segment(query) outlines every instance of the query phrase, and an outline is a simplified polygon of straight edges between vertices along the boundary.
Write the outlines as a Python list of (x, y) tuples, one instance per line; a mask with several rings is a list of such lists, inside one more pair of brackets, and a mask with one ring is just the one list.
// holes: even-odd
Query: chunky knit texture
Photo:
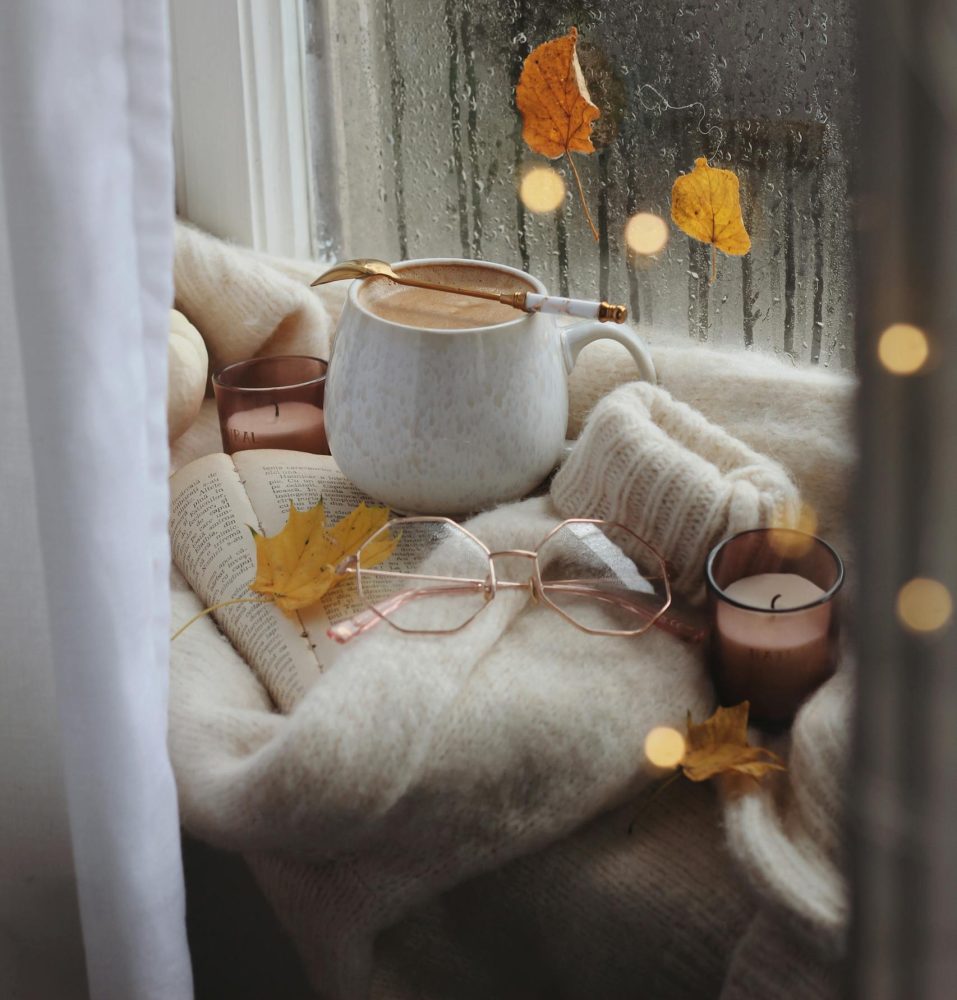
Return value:
[[(318, 886), (280, 865), (259, 864), (269, 891), (312, 964), (315, 978), (334, 997), (361, 997), (368, 985), (374, 936), (410, 908), (469, 877), (546, 846), (647, 787), (658, 775), (642, 754), (643, 740), (654, 725), (680, 726), (689, 708), (699, 718), (711, 708), (712, 693), (697, 650), (656, 629), (639, 640), (588, 636), (543, 607), (527, 608), (528, 594), (513, 591), (501, 593), (464, 633), (450, 636), (405, 636), (382, 627), (350, 645), (289, 717), (272, 715), (265, 700), (253, 711), (249, 694), (235, 687), (241, 675), (228, 646), (212, 644), (195, 625), (178, 640), (172, 702), (171, 751), (179, 780), (184, 821), (194, 833), (213, 842), (256, 852), (282, 852), (311, 862)], [(541, 497), (479, 516), (467, 525), (493, 549), (534, 548), (559, 518)]]
[(725, 821), (729, 843), (751, 884), (778, 918), (786, 917), (819, 942), (825, 954), (836, 956), (841, 950), (847, 917), (847, 897), (839, 872), (841, 849), (841, 821), (850, 725), (851, 671), (849, 664), (809, 699), (794, 722), (788, 766), (792, 795), (781, 809), (775, 807), (773, 781), (755, 788), (752, 783), (729, 783), (725, 806)]
[(176, 228), (174, 271), (176, 305), (200, 331), (207, 343), (211, 373), (228, 364), (256, 356), (292, 353), (307, 354), (327, 358), (331, 325), (327, 308), (302, 280), (308, 273), (314, 278), (320, 269), (310, 266), (306, 272), (286, 266), (285, 272), (265, 262), (262, 256), (224, 243), (189, 225), (179, 223)]
[[(296, 943), (320, 997), (390, 1000), (462, 1000), (521, 997), (789, 1000), (838, 996), (834, 959), (841, 946), (847, 898), (838, 865), (850, 676), (843, 672), (807, 701), (794, 727), (789, 771), (773, 788), (690, 786), (680, 781), (652, 803), (639, 797), (658, 776), (643, 760), (643, 737), (654, 724), (680, 725), (688, 708), (699, 719), (714, 706), (701, 652), (656, 631), (634, 642), (586, 637), (541, 608), (526, 608), (516, 595), (505, 595), (454, 642), (372, 633), (349, 648), (290, 717), (278, 716), (248, 668), (207, 619), (197, 623), (173, 645), (170, 742), (185, 826), (214, 845), (246, 854), (263, 890)], [(853, 382), (845, 377), (803, 370), (746, 353), (657, 345), (653, 351), (663, 386), (732, 436), (784, 466), (820, 516), (820, 531), (846, 553), (843, 515), (853, 456), (848, 425)], [(230, 297), (251, 264), (269, 269), (265, 260), (210, 241), (218, 263), (190, 293), (206, 302), (205, 322), (194, 317), (213, 354), (232, 356), (234, 331), (250, 327), (218, 298)], [(572, 431), (607, 390), (635, 378), (628, 356), (598, 344), (584, 351), (571, 384)], [(482, 514), (471, 526), (494, 547), (531, 546), (560, 515), (544, 498)], [(174, 447), (173, 466), (218, 447), (215, 414), (208, 400), (198, 422)], [(260, 333), (279, 327), (294, 296), (276, 298), (273, 314), (262, 310), (268, 294), (248, 304)], [(199, 607), (178, 574), (174, 574), (174, 619), (180, 623)], [(297, 351), (328, 334), (329, 317), (312, 312), (314, 326), (286, 344)], [(314, 268), (281, 261), (267, 284), (306, 279)], [(338, 300), (333, 292), (318, 303), (334, 316)]]
[[(713, 349), (666, 341), (651, 344), (661, 387), (758, 453), (781, 464), (799, 487), (802, 502), (810, 506), (818, 519), (818, 531), (849, 560), (853, 555), (846, 523), (855, 454), (853, 416), (855, 381), (850, 375), (821, 368), (800, 368), (765, 353), (732, 349)], [(570, 377), (569, 437), (579, 437), (588, 414), (603, 397), (622, 384), (635, 381), (636, 371), (626, 351), (619, 344), (603, 341), (586, 348)]]
[(579, 443), (554, 479), (551, 494), (557, 510), (565, 516), (591, 516), (623, 523), (667, 556), (676, 591), (695, 597), (703, 595), (703, 568), (708, 552), (721, 538), (743, 529), (773, 524), (792, 526), (799, 514), (797, 489), (780, 465), (752, 450), (660, 387), (638, 382), (620, 387), (601, 401), (588, 418)]

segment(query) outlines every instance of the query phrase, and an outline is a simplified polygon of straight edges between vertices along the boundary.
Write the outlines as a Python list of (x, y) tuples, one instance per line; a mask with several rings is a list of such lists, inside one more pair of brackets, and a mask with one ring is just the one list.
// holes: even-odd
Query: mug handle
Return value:
[(628, 349), (636, 364), (642, 379), (657, 385), (657, 376), (654, 364), (649, 351), (641, 338), (628, 325), (595, 321), (588, 321), (562, 329), (560, 334), (562, 351), (567, 374), (571, 372), (582, 349), (589, 344), (599, 339), (610, 339), (618, 342)]

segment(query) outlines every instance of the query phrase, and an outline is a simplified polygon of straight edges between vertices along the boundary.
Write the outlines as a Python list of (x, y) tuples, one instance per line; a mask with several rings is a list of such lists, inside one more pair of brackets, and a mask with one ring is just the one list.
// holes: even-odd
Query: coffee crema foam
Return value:
[[(364, 309), (385, 320), (411, 327), (441, 330), (457, 330), (500, 325), (522, 317), (524, 313), (500, 302), (433, 290), (400, 285), (384, 276), (364, 280), (358, 294), (358, 302)], [(537, 291), (532, 284), (510, 273), (479, 266), (443, 264), (406, 267), (396, 270), (399, 274), (420, 280), (492, 292)]]

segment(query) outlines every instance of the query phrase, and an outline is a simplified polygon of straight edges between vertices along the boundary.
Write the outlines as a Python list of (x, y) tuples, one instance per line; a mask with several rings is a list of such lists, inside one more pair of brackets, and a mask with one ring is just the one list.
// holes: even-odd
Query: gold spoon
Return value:
[(384, 276), (399, 284), (496, 301), (525, 312), (539, 312), (551, 314), (561, 314), (604, 321), (623, 322), (627, 317), (627, 308), (622, 305), (613, 305), (609, 303), (545, 295), (527, 291), (495, 292), (444, 285), (415, 279), (396, 272), (387, 262), (364, 258), (342, 262), (324, 273), (310, 284), (315, 286), (340, 280)]

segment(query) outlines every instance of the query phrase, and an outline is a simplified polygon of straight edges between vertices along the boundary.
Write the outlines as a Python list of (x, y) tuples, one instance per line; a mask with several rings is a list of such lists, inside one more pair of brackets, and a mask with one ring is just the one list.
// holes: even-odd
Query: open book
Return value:
[[(249, 450), (230, 455), (218, 453), (199, 458), (178, 471), (170, 480), (171, 498), (170, 529), (173, 561), (206, 607), (239, 597), (255, 597), (247, 588), (256, 575), (255, 547), (249, 527), (273, 536), (286, 524), (291, 500), (302, 511), (323, 499), (329, 523), (337, 521), (366, 497), (341, 473), (331, 457), (284, 450)], [(212, 612), (218, 624), (261, 681), (281, 711), (292, 710), (340, 647), (325, 634), (329, 625), (350, 618), (363, 609), (351, 581), (345, 581), (326, 595), (321, 603), (289, 617), (271, 603), (238, 604)]]

